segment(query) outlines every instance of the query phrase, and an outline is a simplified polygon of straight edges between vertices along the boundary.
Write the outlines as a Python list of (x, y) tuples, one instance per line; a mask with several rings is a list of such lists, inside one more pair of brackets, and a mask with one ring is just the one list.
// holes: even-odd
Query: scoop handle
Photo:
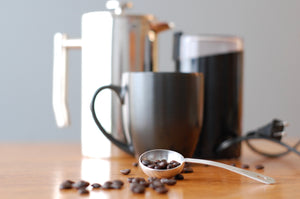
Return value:
[(275, 180), (273, 178), (263, 175), (259, 173), (254, 172), (236, 167), (232, 166), (222, 163), (208, 160), (198, 159), (189, 158), (185, 158), (185, 162), (201, 164), (204, 164), (221, 168), (234, 172), (239, 174), (250, 178), (257, 181), (267, 184), (274, 184), (275, 182)]

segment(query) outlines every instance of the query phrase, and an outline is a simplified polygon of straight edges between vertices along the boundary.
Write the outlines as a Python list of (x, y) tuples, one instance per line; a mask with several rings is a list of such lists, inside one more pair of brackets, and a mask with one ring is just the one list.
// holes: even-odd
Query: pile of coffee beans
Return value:
[[(138, 194), (146, 193), (146, 188), (150, 187), (158, 193), (163, 194), (167, 193), (169, 190), (166, 186), (172, 186), (176, 184), (178, 179), (183, 181), (184, 177), (182, 174), (178, 174), (172, 178), (168, 179), (164, 178), (162, 179), (151, 177), (149, 177), (147, 181), (144, 177), (131, 177), (127, 179), (130, 184), (130, 189), (133, 193)], [(107, 181), (101, 185), (102, 184), (96, 183), (90, 184), (89, 182), (82, 180), (75, 182), (71, 180), (64, 180), (60, 185), (60, 190), (65, 190), (74, 189), (78, 190), (78, 194), (89, 194), (89, 185), (93, 190), (100, 189), (104, 190), (113, 189), (121, 189), (125, 183), (120, 180)], [(176, 161), (172, 161), (168, 162), (165, 160), (148, 161), (143, 161), (144, 165), (152, 167), (151, 165), (156, 165), (152, 168), (161, 169), (166, 169), (175, 168), (181, 164)], [(184, 165), (183, 173), (189, 173), (193, 172), (193, 170), (188, 163)], [(131, 169), (123, 169), (119, 171), (121, 174), (126, 175), (130, 174)], [(137, 167), (138, 163), (134, 162), (136, 163), (132, 163), (132, 166)]]
[(179, 174), (173, 178), (168, 179), (166, 178), (158, 179), (160, 178), (153, 177), (149, 177), (148, 180), (143, 179), (145, 178), (140, 177), (132, 178), (128, 178), (128, 182), (130, 183), (130, 190), (134, 193), (144, 193), (148, 187), (152, 188), (154, 190), (158, 193), (163, 194), (168, 192), (169, 190), (166, 186), (166, 185), (171, 186), (176, 184), (177, 182), (177, 180), (182, 180), (185, 178), (180, 174)]
[(169, 162), (168, 163), (166, 159), (152, 161), (152, 160), (145, 159), (141, 161), (142, 164), (150, 168), (155, 169), (171, 169), (177, 167), (181, 165), (180, 163), (174, 160), (173, 160)]
[[(169, 190), (166, 186), (166, 185), (171, 186), (176, 184), (178, 179), (179, 180), (183, 180), (184, 178), (180, 173), (173, 178), (169, 179), (164, 178), (162, 179), (151, 177), (148, 178), (148, 181), (141, 177), (136, 177), (128, 178), (128, 182), (130, 183), (130, 190), (134, 193), (144, 193), (148, 187), (152, 188), (154, 190), (158, 193), (163, 194), (168, 192)], [(100, 188), (104, 190), (111, 189), (121, 189), (125, 183), (121, 180), (107, 181), (102, 185), (98, 183), (94, 183), (90, 185), (90, 183), (86, 181), (82, 180), (80, 180), (76, 182), (69, 180), (64, 180), (60, 185), (60, 190), (65, 190), (74, 189), (78, 190), (79, 195), (80, 194), (89, 194), (89, 192), (88, 187), (91, 186), (93, 190), (96, 189), (100, 189)]]

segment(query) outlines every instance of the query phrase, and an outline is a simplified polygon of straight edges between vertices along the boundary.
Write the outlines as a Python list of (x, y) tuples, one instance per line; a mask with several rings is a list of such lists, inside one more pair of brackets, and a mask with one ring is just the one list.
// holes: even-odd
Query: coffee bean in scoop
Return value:
[(151, 164), (153, 164), (153, 162), (147, 159), (145, 159), (141, 161), (143, 165), (147, 166)]
[(149, 168), (162, 170), (165, 169), (171, 169), (179, 166), (180, 164), (180, 163), (174, 160), (173, 160), (169, 162), (166, 161), (168, 160), (164, 160), (166, 159), (152, 161), (147, 159), (145, 159), (141, 161), (143, 165), (147, 166)]

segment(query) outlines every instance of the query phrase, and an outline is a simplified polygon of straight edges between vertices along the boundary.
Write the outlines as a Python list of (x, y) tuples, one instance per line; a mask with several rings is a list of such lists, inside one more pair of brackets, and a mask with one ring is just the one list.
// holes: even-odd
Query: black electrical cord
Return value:
[[(282, 121), (280, 120), (273, 120), (272, 122), (255, 131), (248, 132), (246, 136), (242, 136), (235, 138), (228, 139), (221, 143), (217, 149), (217, 153), (218, 153), (226, 149), (232, 145), (240, 142), (245, 141), (249, 148), (255, 152), (263, 156), (271, 158), (276, 158), (281, 157), (288, 154), (288, 153), (293, 152), (298, 155), (300, 156), (300, 151), (297, 150), (297, 148), (300, 144), (300, 140), (293, 146), (289, 146), (289, 145), (281, 141), (281, 133), (282, 133), (284, 129), (284, 125)], [(254, 140), (256, 139), (262, 139), (270, 141), (280, 145), (286, 148), (287, 150), (283, 152), (277, 153), (269, 153), (259, 150), (252, 145), (249, 141), (250, 140)]]
[[(270, 140), (272, 141), (283, 146), (284, 147), (288, 149), (284, 152), (278, 153), (267, 153), (260, 150), (259, 150), (252, 145), (248, 140), (245, 140), (246, 143), (250, 149), (257, 153), (266, 157), (273, 158), (278, 158), (288, 154), (288, 153), (293, 152), (300, 156), (300, 152), (297, 149), (297, 148), (300, 144), (300, 140), (298, 140), (298, 141), (294, 146), (290, 146), (282, 142), (275, 139)], [(267, 138), (265, 139), (269, 140), (271, 139)]]

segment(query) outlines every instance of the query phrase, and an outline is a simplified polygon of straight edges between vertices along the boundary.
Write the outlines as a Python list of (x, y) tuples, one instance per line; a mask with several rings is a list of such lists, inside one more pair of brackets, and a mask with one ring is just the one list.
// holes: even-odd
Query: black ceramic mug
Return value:
[[(192, 156), (196, 147), (202, 126), (204, 82), (203, 74), (199, 73), (176, 73), (134, 72), (127, 72), (122, 75), (122, 86), (111, 85), (100, 87), (94, 94), (91, 104), (91, 109), (94, 120), (101, 131), (110, 141), (123, 150), (133, 155), (137, 156), (148, 150), (158, 148), (175, 150), (188, 158)], [(96, 115), (95, 101), (98, 94), (105, 89), (110, 89), (116, 93), (120, 100), (122, 107), (123, 132), (127, 142), (123, 142), (115, 138), (104, 129)]]

